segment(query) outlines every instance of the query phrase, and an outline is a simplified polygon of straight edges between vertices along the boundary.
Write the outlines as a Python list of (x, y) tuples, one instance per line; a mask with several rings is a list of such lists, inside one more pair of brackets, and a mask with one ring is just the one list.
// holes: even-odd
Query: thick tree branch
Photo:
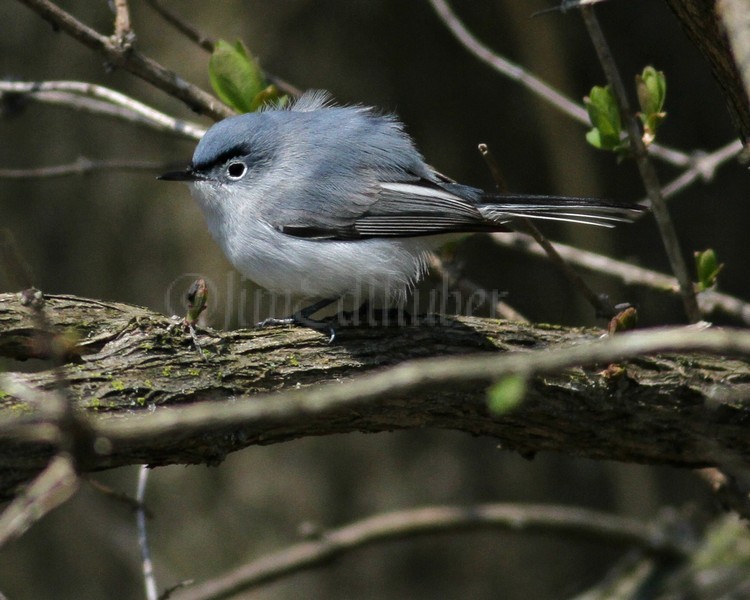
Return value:
[[(191, 336), (169, 326), (168, 319), (139, 307), (55, 295), (47, 299), (46, 315), (56, 331), (80, 339), (64, 374), (77, 409), (85, 413), (94, 437), (93, 450), (79, 462), (82, 471), (132, 464), (217, 463), (229, 452), (254, 444), (276, 443), (306, 436), (358, 431), (373, 432), (426, 427), (451, 429), (498, 438), (504, 447), (529, 455), (545, 449), (596, 458), (693, 467), (750, 459), (750, 443), (743, 425), (750, 417), (747, 401), (750, 366), (747, 361), (701, 354), (677, 354), (681, 349), (750, 356), (750, 334), (740, 331), (658, 330), (598, 341), (600, 331), (535, 326), (471, 318), (452, 319), (406, 327), (341, 329), (335, 345), (328, 345), (320, 334), (302, 329), (244, 330), (199, 336), (208, 364), (196, 353)], [(9, 372), (0, 377), (0, 491), (12, 495), (13, 486), (40, 471), (56, 450), (55, 436), (50, 433), (50, 416), (32, 399), (37, 389), (42, 395), (56, 385), (54, 373), (43, 371), (33, 373)], [(11, 293), (0, 295), (0, 355), (18, 359), (44, 358), (57, 341), (41, 337), (29, 312)], [(500, 415), (488, 411), (486, 385), (513, 372), (528, 379), (527, 394), (516, 410)], [(620, 357), (638, 357), (621, 367), (601, 370)], [(382, 373), (373, 371), (399, 362), (398, 366)], [(283, 394), (264, 394), (288, 388)]]
[(714, 77), (723, 90), (728, 109), (741, 140), (746, 145), (750, 136), (750, 103), (720, 18), (716, 13), (715, 2), (703, 0), (665, 0), (674, 13), (684, 31), (693, 44), (699, 49), (708, 62)]

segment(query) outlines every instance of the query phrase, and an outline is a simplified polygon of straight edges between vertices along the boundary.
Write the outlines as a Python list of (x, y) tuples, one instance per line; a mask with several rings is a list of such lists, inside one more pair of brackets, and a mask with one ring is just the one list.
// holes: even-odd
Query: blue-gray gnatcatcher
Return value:
[(272, 292), (307, 299), (314, 302), (287, 319), (268, 319), (265, 324), (296, 323), (333, 332), (329, 325), (310, 319), (314, 313), (348, 294), (364, 299), (377, 295), (391, 302), (402, 297), (425, 272), (428, 253), (445, 242), (449, 233), (508, 231), (506, 224), (518, 217), (567, 221), (607, 226), (619, 221), (631, 221), (644, 207), (587, 198), (489, 193), (451, 181), (427, 165), (398, 120), (368, 107), (331, 105), (325, 92), (309, 92), (287, 108), (270, 109), (228, 118), (212, 126), (198, 144), (187, 170), (161, 175), (161, 179), (187, 182), (206, 218), (211, 233), (235, 267), (251, 280)]

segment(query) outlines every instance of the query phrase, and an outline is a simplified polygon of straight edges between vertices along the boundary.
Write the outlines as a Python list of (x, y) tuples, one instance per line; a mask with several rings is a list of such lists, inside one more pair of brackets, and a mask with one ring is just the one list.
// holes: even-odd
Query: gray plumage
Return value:
[(188, 170), (164, 175), (164, 179), (187, 181), (208, 222), (210, 231), (233, 264), (247, 277), (271, 291), (312, 299), (336, 299), (346, 294), (360, 294), (362, 299), (374, 292), (391, 299), (398, 298), (423, 275), (428, 252), (443, 243), (448, 235), (464, 232), (508, 230), (505, 224), (517, 217), (561, 220), (608, 226), (617, 221), (628, 221), (644, 209), (634, 204), (623, 205), (596, 199), (525, 195), (498, 195), (452, 182), (428, 167), (397, 119), (365, 107), (331, 106), (323, 93), (308, 93), (288, 108), (268, 110), (229, 118), (214, 125), (199, 142)]

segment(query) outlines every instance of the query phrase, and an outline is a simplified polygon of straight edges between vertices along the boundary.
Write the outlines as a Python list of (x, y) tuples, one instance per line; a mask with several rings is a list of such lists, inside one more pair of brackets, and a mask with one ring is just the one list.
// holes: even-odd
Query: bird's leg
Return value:
[(336, 320), (342, 324), (348, 324), (356, 326), (371, 326), (375, 327), (379, 326), (400, 325), (405, 324), (411, 320), (411, 316), (403, 306), (384, 308), (375, 308), (371, 306), (368, 300), (365, 300), (356, 311), (346, 311), (339, 314)]
[(258, 327), (263, 327), (289, 325), (300, 325), (322, 332), (329, 334), (329, 343), (334, 341), (335, 337), (335, 329), (327, 322), (309, 318), (315, 313), (338, 300), (338, 298), (320, 300), (319, 301), (296, 312), (292, 316), (285, 318), (269, 318), (255, 325)]
[(372, 311), (369, 300), (365, 300), (359, 307), (358, 309), (350, 311), (342, 311), (338, 313), (335, 319), (338, 324), (350, 326), (358, 326), (364, 324), (369, 324)]
[(398, 326), (405, 325), (411, 322), (412, 318), (409, 312), (402, 306), (395, 306), (397, 307), (382, 308), (374, 309), (371, 314), (374, 325), (389, 326)]

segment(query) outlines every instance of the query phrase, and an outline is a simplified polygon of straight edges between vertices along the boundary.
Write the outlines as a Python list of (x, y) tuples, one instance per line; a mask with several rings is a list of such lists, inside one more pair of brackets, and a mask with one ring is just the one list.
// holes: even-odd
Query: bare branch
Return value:
[(251, 402), (240, 402), (220, 407), (199, 404), (178, 410), (149, 415), (149, 419), (128, 423), (109, 419), (98, 424), (97, 432), (115, 445), (126, 440), (142, 440), (179, 431), (186, 435), (193, 428), (197, 431), (234, 425), (243, 422), (270, 419), (275, 420), (306, 414), (318, 414), (331, 409), (365, 404), (387, 398), (398, 397), (428, 388), (467, 383), (488, 383), (512, 374), (530, 377), (553, 373), (578, 366), (624, 361), (641, 356), (674, 352), (703, 352), (750, 357), (750, 333), (743, 330), (700, 330), (692, 328), (664, 328), (623, 334), (582, 345), (526, 353), (495, 355), (457, 356), (419, 360), (401, 364), (384, 372), (353, 378), (344, 386), (337, 382), (302, 391), (294, 390), (269, 396), (266, 401), (256, 395)]
[(79, 484), (71, 458), (64, 454), (60, 454), (49, 462), (46, 468), (27, 486), (25, 490), (8, 505), (0, 515), (0, 548), (8, 542), (18, 538), (36, 522), (52, 510), (67, 501), (77, 491)]
[(165, 21), (186, 37), (211, 54), (214, 49), (214, 41), (175, 13), (164, 7), (160, 0), (147, 0), (147, 2)]
[[(580, 275), (561, 257), (552, 244), (529, 218), (521, 218), (510, 225), (516, 225), (514, 229), (519, 229), (530, 235), (544, 251), (551, 262), (560, 269), (571, 284), (589, 303), (593, 308), (598, 317), (611, 318), (615, 312), (612, 306), (608, 306), (605, 300), (593, 292)], [(478, 148), (489, 168), (495, 182), (497, 190), (501, 193), (508, 193), (508, 189), (499, 165), (487, 144), (481, 143)]]
[[(634, 265), (592, 252), (555, 242), (555, 249), (566, 262), (588, 270), (616, 278), (628, 285), (641, 285), (663, 292), (679, 295), (679, 285), (677, 279), (673, 276)], [(727, 294), (712, 290), (707, 290), (700, 293), (697, 298), (703, 314), (710, 315), (716, 311), (732, 317), (750, 326), (750, 303)], [(518, 233), (492, 233), (492, 238), (498, 245), (519, 250), (532, 255), (546, 257), (545, 253), (526, 235)]]
[(127, 0), (114, 0), (115, 15), (116, 15), (114, 31), (114, 42), (121, 47), (124, 48), (131, 46), (135, 36), (131, 28), (129, 9)]
[(685, 556), (689, 549), (683, 542), (655, 524), (645, 524), (639, 520), (586, 509), (544, 505), (485, 504), (464, 507), (438, 506), (413, 509), (377, 515), (334, 530), (323, 532), (318, 539), (300, 543), (274, 554), (268, 555), (217, 578), (188, 589), (176, 596), (181, 600), (219, 600), (309, 569), (324, 565), (353, 551), (379, 543), (445, 532), (456, 532), (488, 529), (505, 531), (551, 533), (598, 541), (608, 545), (634, 546), (655, 554), (662, 554), (672, 558)]
[(149, 473), (149, 468), (145, 465), (141, 465), (138, 476), (138, 480), (135, 499), (137, 504), (136, 515), (136, 522), (137, 526), (139, 547), (141, 555), (142, 570), (144, 581), (144, 587), (147, 600), (157, 600), (158, 596), (158, 591), (153, 566), (147, 532), (145, 504), (145, 495)]
[[(214, 48), (214, 41), (178, 15), (164, 7), (160, 0), (147, 0), (148, 3), (164, 20), (189, 39), (197, 44), (206, 51), (213, 52)], [(300, 89), (286, 81), (275, 75), (270, 73), (264, 69), (263, 72), (264, 78), (275, 86), (279, 90), (285, 94), (295, 97), (299, 97), (302, 93)]]
[[(452, 288), (457, 288), (470, 297), (475, 296), (479, 296), (489, 303), (492, 294), (464, 276), (450, 261), (443, 260), (435, 255), (431, 255), (429, 259), (430, 263), (430, 270), (442, 279)], [(498, 300), (490, 306), (492, 313), (506, 319), (518, 322), (529, 322), (525, 317), (511, 306), (500, 300)]]
[[(461, 45), (477, 58), (508, 78), (519, 83), (527, 89), (583, 125), (590, 126), (590, 121), (586, 110), (578, 103), (565, 96), (548, 84), (530, 73), (522, 67), (495, 53), (473, 36), (452, 10), (446, 0), (429, 0), (433, 8), (441, 20), (451, 32)], [(658, 158), (676, 166), (686, 166), (690, 164), (690, 156), (680, 151), (655, 144), (651, 144), (648, 151)]]
[(92, 160), (85, 157), (79, 157), (73, 163), (62, 165), (24, 169), (0, 169), (0, 179), (28, 179), (49, 178), (69, 176), (80, 176), (99, 171), (145, 171), (162, 172), (170, 168), (170, 165), (145, 161), (127, 160)]
[(19, 0), (53, 25), (85, 45), (105, 55), (111, 63), (132, 73), (172, 96), (181, 100), (193, 110), (208, 115), (217, 120), (236, 114), (228, 107), (211, 95), (173, 73), (158, 63), (129, 46), (123, 48), (112, 38), (104, 36), (77, 20), (70, 14), (48, 0)]
[(657, 174), (648, 156), (636, 118), (631, 112), (625, 89), (605, 37), (591, 6), (582, 6), (580, 11), (618, 106), (621, 117), (626, 126), (633, 154), (650, 201), (651, 205), (672, 270), (679, 282), (681, 295), (687, 317), (692, 322), (698, 322), (701, 318), (701, 312), (696, 299), (694, 287), (683, 256), (678, 237), (662, 194)]
[(586, 110), (577, 103), (571, 100), (540, 79), (531, 74), (522, 67), (493, 52), (472, 35), (452, 10), (445, 0), (429, 0), (433, 8), (442, 21), (461, 44), (471, 53), (483, 62), (510, 79), (519, 83), (575, 120), (585, 124), (590, 123)]
[[(170, 328), (170, 320), (141, 308), (63, 296), (48, 296), (48, 312), (56, 331), (78, 331), (80, 362), (65, 368), (70, 396), (89, 429), (90, 445), (81, 445), (81, 471), (131, 464), (217, 463), (229, 452), (251, 445), (276, 443), (304, 436), (423, 427), (445, 428), (498, 438), (504, 448), (527, 453), (550, 450), (591, 457), (690, 467), (724, 464), (728, 454), (745, 461), (750, 455), (750, 442), (741, 432), (750, 410), (744, 402), (750, 372), (749, 364), (729, 356), (750, 351), (750, 332), (669, 328), (625, 334), (597, 342), (600, 331), (571, 330), (471, 318), (420, 319), (411, 327), (340, 329), (339, 343), (329, 347), (318, 333), (297, 328), (266, 331), (244, 330), (199, 335), (204, 352), (212, 359), (208, 365), (195, 352), (191, 335)], [(12, 494), (15, 485), (39, 472), (59, 446), (47, 434), (37, 442), (34, 433), (50, 420), (13, 392), (19, 385), (44, 390), (56, 386), (54, 372), (26, 373), (1, 373), (0, 496)], [(0, 295), (0, 355), (41, 358), (46, 355), (28, 341), (36, 336), (32, 320), (13, 294)], [(488, 409), (485, 386), (511, 373), (527, 380), (526, 397), (511, 413), (496, 415)], [(722, 352), (721, 359), (701, 354), (647, 357), (654, 352)], [(618, 369), (619, 375), (600, 371), (605, 364), (638, 356)], [(381, 367), (396, 360), (406, 362), (384, 372)], [(291, 388), (283, 393), (263, 394), (283, 386)], [(602, 365), (588, 370), (574, 365)]]
[(708, 182), (712, 180), (718, 167), (738, 156), (742, 149), (742, 145), (739, 140), (735, 140), (709, 154), (702, 152), (695, 152), (691, 162), (691, 166), (687, 169), (679, 176), (671, 182), (663, 187), (661, 191), (662, 195), (665, 199), (672, 197), (699, 179), (704, 182)]
[[(108, 116), (116, 116), (147, 125), (156, 130), (169, 132), (194, 140), (200, 139), (206, 130), (198, 124), (172, 117), (115, 90), (92, 83), (73, 81), (50, 81), (34, 82), (0, 81), (0, 94), (25, 94), (43, 101), (50, 101), (49, 93), (60, 92), (100, 100), (112, 106), (124, 109), (124, 113), (120, 111), (102, 110)], [(53, 97), (56, 103), (66, 102), (75, 107), (95, 112), (97, 105), (88, 104), (78, 105), (74, 96), (67, 95)]]

